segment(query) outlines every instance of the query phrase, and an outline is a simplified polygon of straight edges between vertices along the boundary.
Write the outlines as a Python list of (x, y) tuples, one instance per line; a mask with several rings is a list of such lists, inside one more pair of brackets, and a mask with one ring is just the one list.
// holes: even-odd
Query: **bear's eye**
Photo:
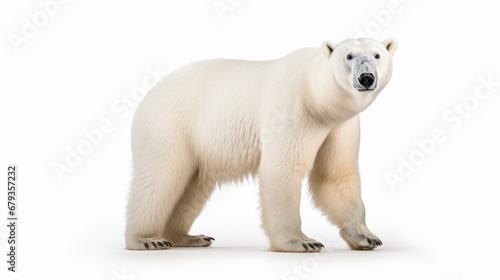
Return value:
[(353, 58), (354, 57), (350, 54), (349, 53), (346, 57), (347, 60), (352, 60)]
[(379, 54), (375, 54), (374, 58), (375, 56), (375, 59), (379, 59), (380, 57), (380, 55)]

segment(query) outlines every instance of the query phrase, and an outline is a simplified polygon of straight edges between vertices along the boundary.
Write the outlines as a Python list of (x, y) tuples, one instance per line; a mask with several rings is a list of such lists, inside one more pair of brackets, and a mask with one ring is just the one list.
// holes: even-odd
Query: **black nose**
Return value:
[(362, 73), (358, 79), (359, 83), (367, 89), (374, 84), (375, 78), (373, 74), (369, 73)]

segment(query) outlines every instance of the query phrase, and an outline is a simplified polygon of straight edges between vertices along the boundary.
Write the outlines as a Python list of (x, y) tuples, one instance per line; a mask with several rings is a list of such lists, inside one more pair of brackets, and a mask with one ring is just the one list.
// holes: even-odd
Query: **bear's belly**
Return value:
[(229, 123), (226, 124), (218, 129), (208, 131), (204, 131), (197, 137), (199, 150), (198, 149), (199, 171), (203, 174), (218, 182), (241, 179), (250, 175), (254, 175), (257, 171), (260, 162), (261, 150), (259, 138), (257, 130), (251, 125), (236, 126)]
[(215, 145), (214, 149), (202, 154), (199, 167), (200, 172), (206, 176), (210, 177), (213, 180), (219, 182), (241, 179), (250, 175), (253, 176), (257, 171), (260, 161), (260, 152), (258, 147), (253, 147), (249, 146), (245, 147), (226, 147)]

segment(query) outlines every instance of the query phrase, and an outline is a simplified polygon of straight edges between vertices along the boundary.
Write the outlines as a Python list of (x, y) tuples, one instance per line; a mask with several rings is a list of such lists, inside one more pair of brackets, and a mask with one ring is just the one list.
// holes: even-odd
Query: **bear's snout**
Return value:
[(359, 91), (370, 91), (374, 90), (377, 86), (377, 70), (374, 60), (366, 56), (362, 56), (353, 62), (353, 86)]

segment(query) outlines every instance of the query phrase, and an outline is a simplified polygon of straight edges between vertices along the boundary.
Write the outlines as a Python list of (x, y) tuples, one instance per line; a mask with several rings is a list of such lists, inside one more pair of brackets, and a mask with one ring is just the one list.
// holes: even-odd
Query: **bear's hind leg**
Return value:
[(134, 163), (134, 174), (129, 195), (129, 200), (127, 210), (126, 241), (126, 248), (132, 250), (144, 250), (167, 249), (172, 247), (172, 243), (163, 236), (163, 230), (168, 219), (172, 212), (175, 205), (183, 193), (187, 183), (193, 172), (190, 164), (185, 157), (164, 157), (178, 160), (161, 160), (162, 155), (158, 154), (147, 158), (152, 160), (146, 163), (139, 161)]
[(215, 239), (211, 237), (203, 235), (188, 235), (189, 231), (192, 225), (201, 212), (206, 202), (212, 193), (216, 184), (202, 179), (197, 172), (184, 191), (167, 223), (163, 234), (171, 243), (175, 247), (209, 247)]

